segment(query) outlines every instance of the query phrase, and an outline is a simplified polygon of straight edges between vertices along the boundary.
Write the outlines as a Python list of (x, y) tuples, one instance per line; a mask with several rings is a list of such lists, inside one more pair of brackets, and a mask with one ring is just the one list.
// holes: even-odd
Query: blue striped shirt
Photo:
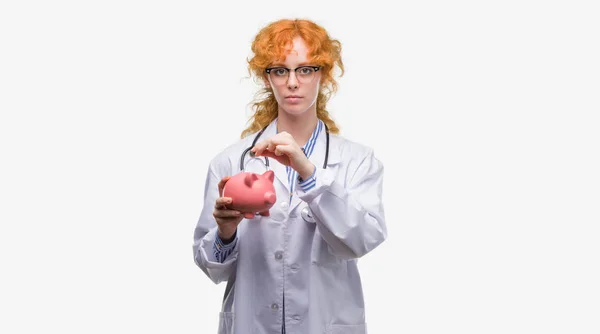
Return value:
[[(305, 180), (301, 179), (296, 171), (289, 166), (286, 166), (286, 170), (288, 177), (288, 181), (290, 188), (290, 203), (295, 188), (296, 180), (298, 178), (298, 185), (300, 185), (305, 192), (315, 187), (316, 181), (315, 176), (316, 168), (311, 176)], [(323, 122), (318, 119), (318, 123), (313, 132), (310, 138), (307, 142), (302, 149), (307, 157), (309, 158), (313, 152), (319, 134), (323, 126)]]
[(233, 241), (225, 245), (217, 233), (215, 241), (213, 245), (213, 253), (218, 262), (223, 263), (228, 256), (230, 255), (234, 248), (237, 243), (237, 230), (234, 235), (235, 237)]

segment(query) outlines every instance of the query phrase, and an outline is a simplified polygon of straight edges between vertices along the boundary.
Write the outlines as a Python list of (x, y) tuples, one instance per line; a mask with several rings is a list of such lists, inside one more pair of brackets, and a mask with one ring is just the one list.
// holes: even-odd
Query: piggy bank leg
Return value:
[(262, 216), (270, 216), (270, 214), (268, 210), (266, 211), (265, 211), (258, 213)]
[(250, 219), (254, 218), (255, 215), (252, 213), (245, 213), (243, 214), (246, 219)]

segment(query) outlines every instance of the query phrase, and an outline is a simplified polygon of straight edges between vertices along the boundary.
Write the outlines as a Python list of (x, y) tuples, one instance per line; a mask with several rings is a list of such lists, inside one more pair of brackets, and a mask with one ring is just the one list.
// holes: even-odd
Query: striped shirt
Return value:
[[(316, 169), (310, 177), (305, 180), (303, 180), (299, 177), (297, 172), (289, 166), (286, 166), (286, 170), (288, 177), (288, 183), (290, 187), (290, 203), (295, 189), (296, 179), (298, 180), (298, 183), (305, 192), (315, 187), (316, 182), (315, 175)], [(313, 132), (310, 138), (307, 142), (302, 149), (306, 156), (309, 158), (313, 152), (319, 134), (323, 126), (323, 122), (318, 119), (318, 123)]]
[(217, 234), (215, 241), (213, 245), (213, 253), (218, 262), (223, 263), (227, 257), (231, 254), (237, 242), (237, 230), (234, 234), (234, 240), (226, 245)]

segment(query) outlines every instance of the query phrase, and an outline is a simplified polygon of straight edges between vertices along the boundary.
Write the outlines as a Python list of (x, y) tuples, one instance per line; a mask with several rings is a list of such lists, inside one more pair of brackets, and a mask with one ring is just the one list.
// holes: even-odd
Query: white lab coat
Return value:
[[(367, 333), (362, 286), (356, 260), (386, 240), (387, 234), (382, 197), (383, 165), (374, 155), (372, 149), (335, 135), (330, 135), (329, 161), (326, 169), (322, 169), (325, 154), (326, 136), (323, 127), (310, 159), (316, 166), (316, 186), (305, 193), (297, 184), (291, 202), (286, 168), (273, 159), (269, 159), (270, 167), (275, 173), (276, 204), (270, 209), (270, 216), (244, 220), (238, 225), (237, 243), (233, 251), (223, 263), (219, 263), (213, 255), (213, 246), (217, 230), (216, 223), (212, 215), (218, 194), (218, 183), (222, 177), (238, 173), (241, 153), (252, 144), (255, 134), (247, 137), (228, 147), (211, 161), (204, 189), (204, 205), (195, 230), (193, 249), (195, 262), (214, 283), (228, 281), (219, 318), (219, 334), (244, 334), (281, 333), (283, 310), (284, 306), (286, 334), (363, 334)], [(262, 173), (266, 170), (264, 164), (247, 154), (245, 171)], [(301, 211), (308, 205), (317, 222), (306, 222), (301, 215)], [(275, 120), (268, 127), (259, 140), (267, 138), (276, 134)], [(204, 299), (203, 303), (213, 303)]]

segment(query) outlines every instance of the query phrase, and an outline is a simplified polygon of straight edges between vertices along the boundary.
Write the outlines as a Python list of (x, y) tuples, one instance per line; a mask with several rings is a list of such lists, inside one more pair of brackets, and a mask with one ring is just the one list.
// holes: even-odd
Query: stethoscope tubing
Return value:
[[(245, 149), (242, 154), (240, 160), (240, 170), (243, 171), (245, 167), (244, 160), (247, 153), (250, 152), (251, 156), (254, 157), (254, 153), (249, 151), (254, 147), (258, 140), (261, 136), (268, 126), (266, 126), (256, 135), (253, 141), (251, 146)], [(326, 169), (328, 163), (329, 145), (329, 130), (326, 124), (324, 122), (326, 134), (326, 149), (324, 161), (323, 165), (323, 169)], [(269, 159), (265, 156), (265, 166), (269, 169)]]

